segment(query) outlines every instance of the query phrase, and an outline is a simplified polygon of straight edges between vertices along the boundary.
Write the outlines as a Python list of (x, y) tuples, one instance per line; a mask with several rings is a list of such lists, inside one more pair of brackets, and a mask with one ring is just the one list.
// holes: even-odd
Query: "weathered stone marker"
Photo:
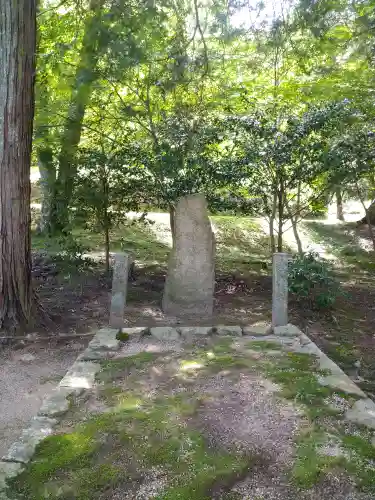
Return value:
[(171, 252), (163, 299), (163, 312), (174, 316), (185, 315), (212, 315), (215, 280), (214, 266), (215, 248), (214, 236), (208, 215), (207, 204), (203, 194), (194, 194), (180, 198), (176, 206), (174, 219), (175, 237), (174, 245)]
[(285, 253), (275, 253), (273, 256), (273, 278), (272, 301), (272, 327), (284, 326), (288, 324), (288, 268), (289, 254)]
[(118, 253), (115, 257), (115, 263), (113, 273), (112, 292), (110, 312), (110, 326), (114, 328), (122, 328), (124, 325), (124, 315), (126, 303), (127, 288), (129, 271), (130, 259), (126, 253)]

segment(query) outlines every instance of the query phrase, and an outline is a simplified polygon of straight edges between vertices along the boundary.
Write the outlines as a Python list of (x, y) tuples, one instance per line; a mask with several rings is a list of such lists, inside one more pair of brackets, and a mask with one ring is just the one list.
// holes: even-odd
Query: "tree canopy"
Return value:
[[(175, 201), (183, 194), (200, 191), (205, 193), (213, 209), (246, 204), (248, 211), (257, 210), (269, 217), (272, 238), (277, 225), (279, 235), (278, 248), (282, 248), (282, 229), (288, 221), (296, 224), (299, 217), (320, 207), (338, 187), (358, 175), (371, 188), (374, 150), (368, 142), (374, 123), (373, 83), (374, 79), (374, 6), (371, 0), (356, 2), (324, 0), (316, 3), (286, 0), (248, 3), (236, 0), (145, 0), (140, 2), (120, 0), (43, 0), (40, 6), (34, 157), (40, 168), (43, 199), (41, 230), (52, 232), (70, 231), (71, 211), (78, 199), (93, 200), (88, 196), (82, 198), (85, 174), (97, 164), (99, 173), (110, 164), (122, 180), (121, 196), (127, 206), (156, 206), (173, 211)], [(359, 154), (358, 135), (367, 142)], [(348, 148), (349, 144), (356, 145), (357, 151)]]

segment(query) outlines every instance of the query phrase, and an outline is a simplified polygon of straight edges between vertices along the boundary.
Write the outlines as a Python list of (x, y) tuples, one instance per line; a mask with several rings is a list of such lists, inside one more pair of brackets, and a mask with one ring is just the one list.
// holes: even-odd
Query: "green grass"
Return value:
[[(239, 273), (247, 274), (269, 272), (271, 261), (268, 236), (264, 235), (259, 226), (251, 217), (213, 216), (212, 221), (217, 230), (216, 237), (217, 263), (219, 270), (223, 272), (231, 272), (235, 269)], [(111, 245), (111, 252), (124, 251), (129, 253), (140, 266), (154, 266), (165, 268), (167, 264), (170, 247), (157, 239), (157, 227), (135, 222), (129, 222), (113, 230), (110, 235)], [(102, 234), (76, 227), (72, 231), (73, 238), (89, 252), (104, 252), (104, 239)], [(55, 255), (63, 249), (59, 243), (59, 238), (47, 238), (34, 232), (32, 236), (32, 245), (34, 250), (45, 251)]]
[(236, 271), (244, 274), (269, 272), (271, 263), (271, 254), (270, 250), (269, 237), (263, 233), (258, 223), (249, 217), (219, 216), (215, 216), (211, 218), (214, 225), (217, 229), (216, 237), (217, 249), (217, 259), (219, 268), (223, 271), (230, 272)]
[(299, 435), (296, 441), (297, 449), (296, 458), (292, 468), (290, 476), (294, 484), (301, 488), (306, 489), (313, 487), (318, 482), (322, 475), (337, 467), (342, 466), (345, 462), (342, 457), (327, 456), (319, 453), (319, 447), (322, 447), (326, 441), (326, 436), (325, 431), (316, 427), (314, 427), (306, 432)]
[[(149, 226), (141, 223), (129, 223), (120, 226), (110, 233), (111, 248), (111, 252), (124, 251), (128, 253), (139, 263), (143, 265), (152, 265), (165, 266), (167, 262), (170, 249), (167, 245), (157, 240), (155, 235)], [(104, 252), (104, 236), (91, 230), (86, 230), (77, 227), (72, 230), (72, 237), (76, 241), (90, 252)], [(64, 248), (59, 243), (60, 238), (48, 238), (32, 233), (32, 246), (34, 250), (45, 251), (52, 254), (56, 254)]]
[(303, 226), (308, 230), (310, 238), (316, 243), (323, 244), (327, 251), (337, 257), (342, 267), (341, 272), (349, 274), (356, 270), (359, 273), (373, 273), (375, 270), (375, 260), (373, 256), (373, 252), (369, 252), (362, 248), (359, 242), (359, 238), (356, 234), (356, 227), (355, 223), (339, 224), (327, 224), (323, 222), (313, 221), (304, 221)]

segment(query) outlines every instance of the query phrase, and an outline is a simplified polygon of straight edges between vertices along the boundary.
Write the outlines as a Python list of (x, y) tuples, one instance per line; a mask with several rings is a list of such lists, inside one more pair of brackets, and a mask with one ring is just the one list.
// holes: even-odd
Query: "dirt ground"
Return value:
[[(3, 410), (0, 420), (0, 452), (14, 439), (37, 409), (42, 398), (57, 383), (89, 338), (69, 341), (56, 341), (61, 334), (77, 334), (91, 331), (108, 324), (111, 278), (105, 274), (102, 263), (91, 261), (67, 266), (52, 259), (42, 252), (35, 252), (33, 272), (35, 286), (41, 302), (49, 317), (47, 329), (36, 330), (30, 334), (51, 335), (51, 341), (8, 346), (0, 345), (1, 372), (0, 377), (0, 399)], [(371, 396), (375, 398), (375, 337), (373, 327), (375, 323), (375, 263), (368, 251), (369, 241), (366, 227), (357, 228), (351, 224), (344, 225), (319, 222), (305, 223), (304, 230), (309, 230), (310, 240), (315, 240), (335, 256), (338, 270), (346, 295), (340, 298), (333, 310), (315, 311), (309, 303), (301, 303), (290, 297), (290, 320), (301, 328)], [(251, 242), (242, 242), (243, 232), (236, 230), (225, 235), (224, 242), (228, 240), (228, 248), (240, 248), (241, 254), (237, 260), (229, 261), (231, 272), (218, 270), (216, 278), (215, 311), (213, 318), (198, 318), (201, 325), (221, 324), (244, 325), (258, 321), (269, 321), (271, 317), (271, 272), (269, 259), (263, 256), (255, 261), (243, 259), (255, 253)], [(128, 302), (124, 323), (130, 326), (150, 326), (168, 324), (197, 325), (197, 318), (172, 318), (164, 316), (160, 307), (165, 277), (165, 262), (160, 265), (140, 260), (129, 283)], [(152, 240), (147, 247), (140, 233), (133, 237), (145, 248), (137, 247), (147, 256), (151, 248), (158, 248), (163, 257), (168, 250)], [(160, 229), (163, 239), (168, 240), (168, 233), (164, 226)], [(224, 263), (232, 254), (223, 252)], [(35, 357), (27, 358), (28, 353)]]
[[(112, 358), (103, 361), (95, 386), (76, 399), (56, 430), (56, 434), (47, 439), (26, 471), (12, 486), (20, 499), (42, 498), (38, 496), (43, 490), (43, 498), (96, 498), (103, 500), (148, 500), (152, 498), (191, 500), (213, 499), (218, 500), (372, 500), (375, 486), (371, 462), (366, 445), (367, 433), (356, 427), (352, 428), (341, 419), (344, 408), (354, 403), (348, 394), (346, 400), (333, 390), (320, 386), (316, 378), (320, 373), (312, 357), (291, 352), (293, 339), (272, 342), (250, 337), (198, 337), (162, 342), (148, 335), (122, 343), (122, 349)], [(332, 405), (339, 400), (344, 407), (332, 414)], [(352, 438), (356, 446), (356, 454), (351, 454)], [(365, 478), (366, 484), (361, 493), (359, 486)]]
[(65, 374), (67, 370), (74, 361), (80, 351), (85, 348), (88, 341), (86, 338), (68, 342), (40, 342), (18, 349), (3, 348), (0, 353), (0, 457), (4, 454), (32, 417), (36, 415), (43, 399), (57, 384)]

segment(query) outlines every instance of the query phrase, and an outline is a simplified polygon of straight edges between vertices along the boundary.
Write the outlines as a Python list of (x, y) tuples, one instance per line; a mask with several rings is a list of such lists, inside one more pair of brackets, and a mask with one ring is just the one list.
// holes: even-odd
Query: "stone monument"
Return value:
[(203, 194), (194, 194), (180, 198), (175, 209), (174, 226), (174, 243), (171, 251), (163, 299), (163, 309), (164, 313), (175, 316), (190, 315), (212, 315), (215, 280), (214, 264), (215, 252), (215, 240), (208, 214), (207, 204)]
[(288, 263), (291, 257), (286, 253), (273, 253), (273, 274), (272, 278), (273, 283), (272, 296), (272, 326), (275, 327), (284, 326), (288, 324)]

